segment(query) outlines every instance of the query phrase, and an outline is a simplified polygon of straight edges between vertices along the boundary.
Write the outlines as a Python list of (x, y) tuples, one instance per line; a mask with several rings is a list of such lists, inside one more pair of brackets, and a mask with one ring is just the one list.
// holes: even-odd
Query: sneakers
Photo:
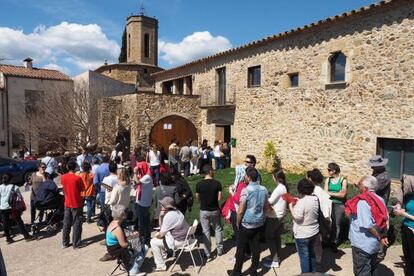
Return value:
[(7, 244), (10, 244), (16, 242), (11, 238), (7, 238), (9, 239), (6, 239)]
[(269, 262), (264, 262), (263, 265), (264, 267), (269, 268), (279, 268), (279, 262), (271, 261), (267, 261)]

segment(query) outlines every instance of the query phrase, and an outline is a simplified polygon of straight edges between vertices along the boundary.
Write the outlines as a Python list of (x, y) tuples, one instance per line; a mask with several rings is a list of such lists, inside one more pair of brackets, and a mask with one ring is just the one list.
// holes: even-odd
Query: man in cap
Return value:
[(156, 267), (154, 271), (166, 271), (167, 269), (165, 262), (161, 253), (167, 249), (167, 248), (172, 249), (182, 246), (186, 237), (189, 227), (183, 215), (180, 211), (176, 209), (173, 198), (168, 196), (159, 201), (161, 207), (162, 219), (160, 222), (160, 230), (151, 241), (151, 246), (155, 261)]
[(377, 179), (378, 183), (377, 189), (375, 192), (384, 199), (385, 205), (387, 205), (390, 196), (391, 186), (391, 178), (389, 173), (387, 172), (385, 167), (388, 162), (388, 158), (384, 158), (379, 155), (375, 155), (369, 159), (369, 165), (372, 169), (373, 170), (372, 175), (373, 176)]

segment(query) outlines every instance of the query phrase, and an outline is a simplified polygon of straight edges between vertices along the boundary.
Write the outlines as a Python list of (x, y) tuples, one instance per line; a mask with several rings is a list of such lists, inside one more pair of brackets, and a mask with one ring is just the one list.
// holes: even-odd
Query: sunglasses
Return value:
[(42, 169), (46, 169), (46, 167), (41, 167)]
[(243, 162), (250, 164), (252, 164), (252, 162), (248, 160), (246, 160)]
[(333, 170), (328, 168), (328, 170), (327, 168), (328, 172), (335, 171)]

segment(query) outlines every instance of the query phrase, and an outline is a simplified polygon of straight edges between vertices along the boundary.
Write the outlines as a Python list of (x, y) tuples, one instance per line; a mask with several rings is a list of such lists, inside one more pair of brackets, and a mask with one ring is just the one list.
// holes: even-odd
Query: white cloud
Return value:
[(226, 50), (230, 49), (232, 45), (229, 40), (225, 37), (221, 36), (212, 36), (207, 30), (202, 32), (196, 32), (186, 37), (180, 42), (176, 43), (159, 40), (159, 50), (160, 58), (165, 61), (169, 64), (175, 66), (203, 57)]
[(69, 68), (60, 66), (56, 64), (52, 63), (50, 63), (44, 66), (43, 67), (43, 68), (48, 69), (57, 70), (62, 72), (66, 74), (70, 74), (70, 72)]
[(82, 70), (93, 69), (103, 64), (105, 59), (111, 62), (116, 62), (120, 48), (116, 41), (108, 39), (101, 27), (95, 24), (85, 25), (63, 22), (58, 25), (47, 27), (40, 25), (35, 28), (32, 33), (26, 34), (21, 30), (12, 29), (4, 27), (0, 27), (0, 52), (3, 58), (15, 59), (20, 61), (26, 57), (32, 57), (36, 63), (47, 63), (57, 65), (59, 60), (64, 60)]

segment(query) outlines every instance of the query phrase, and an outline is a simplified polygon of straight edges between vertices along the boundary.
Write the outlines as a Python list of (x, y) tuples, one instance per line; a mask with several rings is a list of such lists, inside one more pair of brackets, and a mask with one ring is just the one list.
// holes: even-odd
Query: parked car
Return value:
[(3, 175), (5, 173), (11, 173), (12, 177), (11, 183), (18, 184), (16, 185), (21, 185), (25, 183), (30, 181), (31, 175), (32, 173), (37, 171), (40, 161), (36, 160), (26, 161), (3, 157), (0, 157), (0, 175)]

